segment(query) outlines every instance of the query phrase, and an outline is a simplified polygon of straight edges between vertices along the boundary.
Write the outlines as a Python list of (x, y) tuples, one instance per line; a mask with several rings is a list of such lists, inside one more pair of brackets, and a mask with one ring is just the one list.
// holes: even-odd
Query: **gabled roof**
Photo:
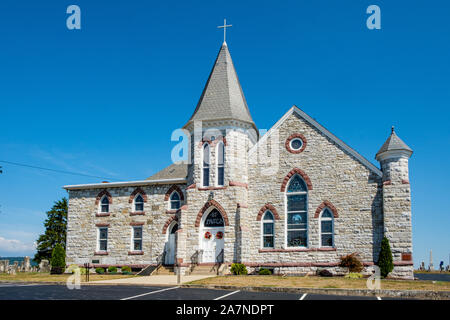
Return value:
[(291, 114), (295, 113), (327, 137), (332, 141), (338, 145), (347, 152), (367, 168), (380, 177), (382, 177), (382, 171), (361, 155), (325, 128), (321, 125), (315, 120), (300, 109), (295, 105), (289, 109), (289, 110), (261, 139), (250, 149), (249, 154), (253, 153), (261, 143), (265, 141), (273, 132), (277, 130), (280, 126)]
[(181, 164), (176, 164), (174, 163), (165, 168), (148, 178), (146, 179), (149, 180), (172, 179), (177, 179), (175, 178), (184, 179), (187, 177), (187, 164), (179, 163)]
[(413, 150), (402, 141), (396, 134), (393, 126), (391, 130), (391, 134), (389, 137), (385, 142), (377, 153), (376, 158), (381, 154), (388, 151), (394, 151), (401, 150), (413, 153)]
[(223, 120), (227, 119), (238, 120), (252, 124), (256, 128), (251, 116), (236, 72), (226, 43), (224, 42), (219, 52), (207, 82), (205, 86), (196, 108), (188, 123), (198, 120)]

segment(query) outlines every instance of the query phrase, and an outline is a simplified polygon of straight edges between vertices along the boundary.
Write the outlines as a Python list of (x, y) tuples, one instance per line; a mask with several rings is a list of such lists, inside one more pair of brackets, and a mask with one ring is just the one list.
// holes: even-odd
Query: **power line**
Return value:
[[(18, 166), (31, 168), (36, 169), (49, 171), (66, 174), (82, 176), (87, 177), (112, 180), (120, 181), (121, 179), (112, 178), (97, 176), (80, 173), (55, 169), (47, 168), (31, 165), (13, 162), (8, 161), (0, 160), (1, 163), (4, 163)], [(1, 169), (0, 168), (0, 173), (2, 173)]]

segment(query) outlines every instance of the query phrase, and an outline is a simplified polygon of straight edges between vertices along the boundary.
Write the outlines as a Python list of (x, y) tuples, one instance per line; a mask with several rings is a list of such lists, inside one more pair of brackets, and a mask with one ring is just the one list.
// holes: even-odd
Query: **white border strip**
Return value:
[(216, 298), (212, 300), (221, 300), (221, 299), (234, 294), (240, 292), (240, 290), (235, 290), (237, 291), (232, 292)]
[(119, 299), (122, 300), (128, 300), (143, 296), (149, 295), (152, 294), (166, 291), (176, 289), (181, 287), (177, 286), (175, 287), (167, 288), (159, 290), (153, 291), (146, 293), (130, 297)]
[(72, 185), (67, 185), (63, 187), (63, 189), (70, 190), (86, 189), (95, 188), (109, 188), (113, 187), (132, 186), (140, 186), (158, 184), (182, 183), (184, 183), (187, 181), (185, 178), (174, 178), (172, 179), (168, 179), (148, 180), (126, 181), (121, 182), (101, 183), (88, 184)]

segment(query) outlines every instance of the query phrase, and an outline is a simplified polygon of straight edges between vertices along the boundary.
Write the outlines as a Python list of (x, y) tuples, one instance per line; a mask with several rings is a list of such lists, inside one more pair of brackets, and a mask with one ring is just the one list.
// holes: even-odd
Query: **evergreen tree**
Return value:
[(61, 244), (64, 251), (66, 246), (66, 238), (67, 216), (68, 208), (67, 199), (64, 197), (62, 200), (56, 201), (50, 211), (47, 212), (47, 218), (44, 223), (46, 229), (44, 234), (40, 235), (37, 241), (37, 252), (33, 259), (38, 263), (42, 262), (40, 260), (46, 259), (50, 261), (53, 249), (57, 244)]
[(63, 247), (59, 242), (58, 244), (56, 244), (54, 248), (53, 248), (51, 260), (51, 273), (54, 274), (61, 274), (64, 272), (65, 266), (65, 251)]
[(377, 264), (380, 269), (380, 273), (383, 278), (387, 277), (388, 274), (392, 271), (394, 267), (392, 254), (390, 246), (389, 241), (385, 235), (381, 243), (381, 248), (378, 261)]

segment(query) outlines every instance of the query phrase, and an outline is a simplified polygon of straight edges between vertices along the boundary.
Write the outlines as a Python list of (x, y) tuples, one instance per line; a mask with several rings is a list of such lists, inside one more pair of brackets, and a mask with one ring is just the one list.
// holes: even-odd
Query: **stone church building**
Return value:
[(224, 41), (196, 108), (183, 128), (189, 141), (187, 162), (173, 164), (145, 180), (64, 186), (69, 194), (69, 204), (67, 238), (67, 264), (82, 264), (88, 262), (97, 266), (130, 266), (135, 269), (156, 267), (162, 265), (175, 265), (181, 274), (188, 274), (203, 265), (224, 269), (234, 262), (244, 263), (251, 273), (263, 267), (271, 269), (276, 273), (303, 273), (325, 268), (336, 274), (344, 272), (338, 266), (341, 256), (357, 252), (368, 273), (378, 258), (381, 240), (385, 234), (389, 238), (394, 260), (393, 277), (413, 278), (411, 204), (408, 164), (412, 151), (396, 134), (393, 128), (390, 135), (375, 156), (381, 167), (374, 165), (296, 106), (289, 109), (266, 134), (260, 136), (250, 113), (227, 46)]

